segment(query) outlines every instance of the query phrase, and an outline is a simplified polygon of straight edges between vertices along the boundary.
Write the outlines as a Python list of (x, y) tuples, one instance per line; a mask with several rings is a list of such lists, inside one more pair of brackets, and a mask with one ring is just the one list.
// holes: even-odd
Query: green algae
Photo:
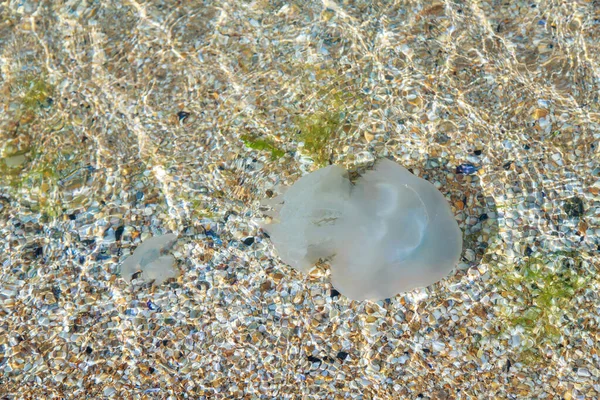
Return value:
[(256, 138), (249, 135), (242, 135), (241, 139), (247, 147), (256, 150), (263, 151), (267, 151), (271, 153), (271, 159), (274, 160), (282, 157), (286, 153), (276, 146), (273, 141), (265, 139), (260, 138)]
[(337, 141), (352, 130), (352, 125), (349, 120), (350, 116), (364, 108), (368, 101), (360, 89), (356, 87), (354, 80), (346, 76), (344, 72), (340, 70), (307, 63), (300, 63), (295, 70), (302, 71), (302, 75), (298, 78), (298, 84), (301, 89), (301, 93), (298, 99), (303, 106), (292, 119), (292, 124), (289, 135), (294, 136), (298, 141), (303, 143), (300, 152), (311, 158), (317, 166), (327, 165), (333, 153)]
[(542, 356), (541, 349), (546, 345), (554, 346), (562, 341), (562, 331), (570, 323), (569, 316), (577, 314), (573, 302), (579, 292), (589, 284), (590, 276), (581, 273), (582, 257), (575, 252), (555, 252), (544, 256), (527, 257), (508, 268), (504, 266), (495, 269), (494, 282), (499, 292), (508, 297), (508, 302), (497, 309), (501, 329), (498, 333), (505, 336), (518, 329), (521, 333), (523, 345), (518, 351), (519, 359), (525, 363), (534, 363), (540, 361)]
[(329, 143), (339, 132), (342, 125), (341, 113), (335, 112), (321, 111), (305, 116), (300, 117), (296, 119), (296, 126), (300, 133), (299, 139), (304, 143), (303, 151), (307, 153), (313, 160), (316, 164), (321, 166), (326, 164), (329, 159)]
[(50, 99), (54, 89), (52, 85), (43, 77), (37, 77), (29, 75), (22, 78), (19, 83), (24, 89), (24, 93), (21, 99), (21, 103), (27, 108), (31, 110), (37, 109), (37, 108), (49, 105)]

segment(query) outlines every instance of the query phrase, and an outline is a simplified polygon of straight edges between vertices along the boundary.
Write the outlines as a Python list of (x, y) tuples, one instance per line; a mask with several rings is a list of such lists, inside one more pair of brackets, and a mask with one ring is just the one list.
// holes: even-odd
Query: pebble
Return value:
[(466, 249), (464, 253), (464, 257), (469, 261), (471, 262), (475, 261), (475, 252), (471, 249)]
[(446, 346), (443, 342), (435, 341), (433, 342), (432, 343), (432, 350), (436, 352), (440, 352), (444, 350)]
[(583, 377), (590, 377), (591, 375), (591, 374), (588, 369), (584, 368), (578, 368), (577, 371), (577, 375)]
[(456, 173), (458, 174), (469, 175), (475, 174), (479, 168), (471, 164), (460, 164), (456, 169)]
[(554, 153), (551, 157), (553, 161), (559, 162), (562, 158), (562, 154), (558, 153)]

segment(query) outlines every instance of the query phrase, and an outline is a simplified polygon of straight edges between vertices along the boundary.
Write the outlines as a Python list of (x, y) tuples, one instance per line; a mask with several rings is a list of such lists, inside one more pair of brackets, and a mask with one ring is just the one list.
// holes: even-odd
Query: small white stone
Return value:
[(550, 102), (548, 100), (540, 99), (538, 101), (538, 106), (541, 108), (549, 108), (550, 104)]
[(433, 343), (432, 341), (432, 347), (433, 351), (438, 352), (440, 352), (445, 349), (446, 345), (442, 342), (438, 341), (434, 341)]
[(471, 262), (475, 261), (475, 252), (471, 249), (467, 249), (464, 255), (467, 260)]
[(406, 355), (402, 355), (399, 359), (398, 357), (398, 362), (401, 364), (405, 364), (406, 362), (407, 361), (408, 361), (410, 357)]
[(511, 343), (512, 347), (519, 347), (521, 344), (521, 336), (517, 334), (514, 334), (511, 339)]
[(586, 377), (590, 377), (591, 375), (588, 369), (584, 368), (578, 368), (577, 373), (578, 376)]

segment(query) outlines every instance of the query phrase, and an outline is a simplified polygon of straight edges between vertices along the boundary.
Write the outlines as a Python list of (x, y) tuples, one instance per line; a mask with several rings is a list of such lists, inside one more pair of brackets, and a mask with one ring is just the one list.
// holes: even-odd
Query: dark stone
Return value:
[(190, 113), (189, 112), (181, 111), (177, 113), (177, 117), (178, 116), (180, 122), (184, 122), (190, 115)]
[(99, 253), (95, 256), (96, 261), (103, 261), (107, 260), (111, 258), (111, 256), (104, 251), (103, 251)]
[(508, 170), (509, 170), (512, 164), (512, 161), (510, 161), (508, 162), (503, 165), (503, 169)]
[(489, 218), (487, 214), (488, 213), (484, 213), (480, 215), (479, 219), (480, 221), (484, 221), (488, 219)]
[(76, 219), (76, 215), (74, 214), (69, 214), (68, 216), (69, 220), (74, 220)]
[(578, 197), (573, 197), (566, 200), (564, 204), (564, 211), (569, 217), (578, 218), (582, 216), (584, 212), (584, 204), (582, 199)]
[(39, 246), (35, 248), (34, 253), (35, 257), (42, 257), (43, 255), (43, 247), (41, 246)]
[(155, 372), (155, 369), (153, 367), (149, 367), (148, 370), (149, 373), (151, 374)]
[(120, 241), (122, 237), (125, 227), (123, 226), (119, 226), (115, 231), (115, 237), (116, 241)]
[(504, 369), (504, 372), (509, 372), (509, 371), (511, 367), (511, 361), (508, 359), (503, 369)]
[(330, 296), (331, 298), (340, 296), (340, 292), (333, 288), (332, 287), (330, 294)]
[(437, 143), (442, 144), (443, 144), (447, 143), (450, 139), (451, 138), (447, 135), (443, 133), (440, 133), (436, 135), (434, 139)]
[(478, 156), (482, 154), (482, 150), (475, 150), (474, 153), (477, 157)]
[(58, 302), (61, 294), (62, 293), (60, 287), (56, 286), (53, 286), (52, 288), (52, 292), (54, 297), (56, 301), (57, 302)]
[(339, 351), (341, 352), (338, 352), (336, 357), (340, 360), (343, 361), (348, 357), (348, 353), (343, 351)]
[(308, 356), (308, 361), (312, 363), (319, 362), (317, 363), (322, 363), (322, 360), (319, 358), (312, 356)]
[(253, 244), (255, 240), (254, 237), (249, 237), (245, 239), (244, 238), (243, 243), (248, 246), (249, 246)]
[(456, 172), (458, 174), (470, 175), (477, 172), (478, 168), (474, 166), (475, 165), (469, 163), (465, 163), (458, 166), (457, 165)]
[(230, 210), (229, 210), (225, 213), (224, 220), (224, 221), (228, 221), (229, 218), (233, 215), (233, 216), (237, 216), (239, 214), (234, 211)]
[(86, 354), (88, 354), (88, 355), (92, 353), (93, 351), (93, 349), (89, 346), (87, 346), (85, 350)]

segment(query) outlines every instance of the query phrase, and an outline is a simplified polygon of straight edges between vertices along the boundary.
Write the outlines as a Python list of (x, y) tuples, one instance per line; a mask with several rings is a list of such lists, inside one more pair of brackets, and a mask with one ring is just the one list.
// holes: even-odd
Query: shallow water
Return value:
[[(600, 7), (593, 1), (472, 2), (270, 2), (7, 1), (0, 6), (0, 246), (0, 394), (15, 398), (91, 397), (136, 398), (418, 398), (488, 398), (598, 398), (598, 279), (600, 167), (598, 163), (600, 55)], [(320, 266), (307, 278), (281, 263), (259, 226), (259, 201), (280, 185), (288, 185), (306, 173), (331, 162), (360, 173), (382, 157), (391, 158), (437, 185), (452, 205), (465, 237), (464, 254), (455, 274), (438, 284), (378, 303), (352, 302), (332, 291), (326, 266)], [(143, 239), (172, 231), (180, 236), (172, 252), (181, 274), (178, 279), (154, 288), (139, 281), (129, 284), (119, 276), (121, 263)]]

